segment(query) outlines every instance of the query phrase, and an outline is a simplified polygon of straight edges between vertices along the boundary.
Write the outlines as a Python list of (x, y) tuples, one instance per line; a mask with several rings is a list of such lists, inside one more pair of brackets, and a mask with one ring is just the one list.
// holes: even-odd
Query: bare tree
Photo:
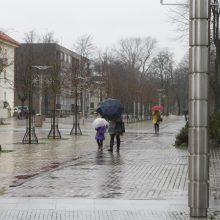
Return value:
[[(5, 44), (4, 40), (0, 40), (0, 74), (6, 72), (6, 69), (11, 66), (14, 65), (14, 57), (9, 55), (6, 48), (6, 44)], [(4, 76), (0, 78), (3, 78), (8, 85), (6, 86), (9, 88), (14, 89), (14, 85), (13, 80), (12, 80), (8, 78), (7, 77), (5, 73)], [(4, 36), (6, 34), (0, 31), (0, 35)]]
[(7, 54), (5, 53), (4, 46), (4, 42), (2, 41), (0, 41), (0, 73), (2, 73), (5, 69), (5, 67), (6, 69), (9, 65), (7, 61)]
[(33, 60), (33, 52), (32, 47), (23, 47), (23, 49), (18, 48), (16, 54), (16, 70), (15, 81), (18, 97), (21, 101), (23, 106), (26, 99), (28, 99), (28, 108), (29, 106), (28, 118), (25, 136), (24, 137), (22, 142), (30, 144), (34, 143), (38, 143), (38, 140), (35, 133), (33, 123), (33, 88), (33, 77), (34, 79), (32, 66), (34, 65)]
[(176, 41), (177, 40), (185, 40), (186, 42), (188, 41), (189, 25), (189, 0), (182, 0), (180, 3), (180, 5), (169, 7), (169, 12), (170, 23), (174, 25), (175, 26), (175, 30), (177, 33)]
[(215, 51), (212, 50), (210, 54), (210, 87), (212, 90), (213, 97), (214, 103), (214, 111), (218, 112), (220, 108), (220, 100), (219, 96), (220, 88), (220, 62), (219, 55), (218, 55), (220, 50), (219, 31), (219, 17), (220, 13), (219, 2), (218, 0), (213, 0), (213, 5), (211, 6), (212, 18), (212, 25), (211, 40), (212, 38), (211, 44), (212, 48), (215, 48)]
[[(134, 88), (133, 92), (127, 100), (127, 110), (129, 105), (133, 105), (131, 99), (136, 100), (142, 107), (143, 98), (142, 98), (145, 85), (145, 78), (148, 76), (151, 64), (152, 64), (152, 60), (155, 49), (156, 44), (156, 40), (150, 37), (146, 37), (144, 38), (132, 38), (124, 39), (120, 40), (118, 46), (115, 50), (115, 54), (116, 59), (120, 62), (127, 71), (127, 73), (124, 78), (124, 84), (127, 85), (126, 89), (127, 94), (131, 86), (130, 83), (131, 82), (133, 83), (132, 87)], [(143, 113), (141, 108), (141, 118)]]
[[(154, 82), (157, 86), (158, 94), (159, 96), (166, 95), (167, 99), (171, 100), (170, 99), (171, 93), (172, 95), (174, 91), (171, 88), (172, 83), (172, 79), (174, 72), (174, 65), (173, 54), (169, 51), (166, 49), (161, 49), (155, 57), (154, 57), (152, 66), (151, 67), (151, 77), (150, 75), (152, 82)], [(169, 104), (168, 102), (167, 105)], [(162, 95), (161, 93), (162, 91)]]
[(182, 114), (184, 110), (187, 110), (188, 108), (188, 74), (189, 70), (188, 63), (188, 56), (185, 56), (183, 59), (177, 66), (171, 74), (171, 80), (170, 86), (168, 91), (169, 91), (167, 98), (172, 98), (176, 100), (177, 106), (178, 107), (177, 111), (178, 115)]
[(166, 49), (161, 49), (156, 56), (155, 58), (154, 56), (153, 62), (151, 68), (151, 75), (152, 73), (154, 78), (158, 78), (160, 81), (160, 85), (159, 85), (161, 89), (165, 89), (169, 80), (172, 70), (174, 61), (173, 60), (173, 54)]
[(48, 138), (52, 137), (53, 139), (57, 138), (61, 138), (61, 135), (58, 126), (58, 119), (59, 115), (57, 111), (57, 96), (64, 92), (65, 88), (68, 88), (69, 84), (68, 82), (69, 66), (65, 63), (61, 61), (60, 56), (59, 54), (53, 55), (51, 55), (51, 53), (49, 49), (51, 44), (57, 43), (58, 42), (55, 38), (53, 32), (46, 32), (40, 39), (41, 43), (44, 45), (42, 51), (43, 59), (42, 61), (44, 65), (48, 68), (47, 70), (47, 74), (44, 74), (44, 79), (43, 86), (45, 98), (48, 97), (48, 93), (50, 95), (51, 99), (50, 101), (52, 105), (51, 114), (51, 129), (48, 135)]
[(40, 38), (40, 42), (45, 43), (58, 43), (58, 41), (56, 40), (53, 32), (47, 32)]
[(95, 47), (93, 43), (93, 39), (91, 35), (85, 34), (83, 35), (78, 37), (76, 41), (73, 45), (73, 47), (76, 53), (80, 55), (82, 60), (81, 61), (82, 63), (83, 59), (92, 59), (93, 54), (95, 49)]
[[(21, 102), (21, 105), (24, 106), (25, 101), (30, 98), (30, 85), (32, 85), (32, 73), (33, 57), (33, 52), (31, 48), (32, 47), (26, 47), (23, 51), (19, 51), (19, 55), (16, 58), (17, 65), (15, 67), (16, 69), (15, 82), (18, 98)], [(37, 33), (33, 30), (30, 31), (25, 33), (24, 36), (24, 42), (27, 43), (33, 43), (37, 42), (39, 39)]]
[(27, 43), (34, 43), (39, 42), (40, 38), (38, 34), (37, 34), (35, 30), (31, 30), (31, 31), (25, 33), (24, 36), (24, 42)]
[[(220, 89), (220, 73), (219, 69), (220, 61), (218, 55), (220, 50), (219, 35), (219, 14), (220, 16), (219, 0), (213, 0), (211, 3), (210, 8), (211, 15), (210, 24), (210, 42), (211, 46), (210, 57), (210, 86), (213, 97), (211, 97), (214, 101), (214, 109), (215, 111), (219, 111), (220, 107), (220, 99), (218, 93), (219, 95)], [(181, 40), (185, 39), (188, 40), (189, 18), (189, 0), (185, 0), (180, 3), (185, 3), (185, 5), (182, 5), (175, 7), (170, 8), (171, 14), (170, 12), (170, 17), (171, 23), (175, 25), (175, 30), (177, 30), (178, 34), (178, 38)]]
[[(34, 132), (34, 116), (35, 112), (33, 100), (33, 96), (40, 97), (36, 95), (39, 95), (41, 88), (38, 86), (43, 82), (40, 82), (41, 76), (40, 78), (41, 73), (38, 71), (43, 71), (37, 67), (44, 65), (51, 68), (47, 70), (47, 74), (45, 78), (47, 78), (47, 85), (43, 89), (47, 90), (47, 93), (52, 96), (53, 110), (51, 128), (55, 128), (56, 98), (57, 95), (60, 91), (60, 85), (62, 85), (62, 80), (66, 77), (60, 77), (59, 73), (60, 69), (60, 61), (57, 57), (51, 56), (49, 48), (51, 43), (56, 41), (52, 39), (53, 35), (52, 33), (46, 33), (42, 38), (36, 37), (38, 35), (33, 31), (29, 31), (31, 32), (25, 34), (25, 42), (20, 49), (19, 47), (16, 54), (16, 74), (15, 78), (18, 96), (22, 103), (22, 105), (28, 99), (29, 112), (28, 117), (27, 130), (25, 135), (23, 139), (23, 143), (29, 143), (29, 144), (37, 142), (37, 138)], [(35, 40), (38, 40), (38, 44), (41, 39), (45, 41), (41, 45), (36, 51), (37, 44), (34, 44)], [(52, 131), (52, 137), (55, 138), (54, 131)], [(48, 90), (48, 83), (50, 88)], [(45, 85), (45, 83), (42, 84)]]
[(49, 60), (51, 61), (47, 65), (53, 68), (47, 70), (49, 71), (49, 72), (47, 80), (47, 85), (49, 85), (52, 97), (52, 118), (51, 129), (48, 135), (48, 138), (51, 137), (54, 139), (57, 138), (61, 138), (61, 135), (59, 131), (58, 125), (58, 121), (56, 121), (57, 117), (56, 111), (57, 97), (61, 92), (61, 91), (66, 84), (68, 77), (68, 71), (63, 71), (61, 73), (61, 68), (64, 69), (60, 66), (62, 65), (59, 58), (58, 57), (53, 60)]
[[(83, 35), (78, 38), (73, 46), (73, 47), (75, 51), (79, 56), (79, 70), (78, 77), (81, 77), (82, 80), (86, 80), (86, 77), (89, 77), (91, 74), (89, 64), (90, 66), (90, 59), (91, 59), (95, 49), (91, 35), (90, 35), (84, 34), (86, 35)], [(86, 113), (85, 110), (86, 88), (86, 81), (84, 81), (84, 85), (82, 82), (81, 85), (81, 91), (80, 96), (81, 110), (83, 117), (84, 117)]]
[(156, 40), (150, 37), (145, 37), (147, 38), (133, 38), (123, 39), (119, 41), (119, 43), (118, 48), (115, 49), (116, 55), (116, 59), (118, 60), (128, 68), (128, 69), (133, 70), (137, 70), (143, 74), (147, 74), (153, 53), (155, 48), (156, 42)]
[(70, 69), (69, 82), (71, 83), (70, 85), (72, 89), (71, 88), (72, 96), (73, 98), (74, 96), (74, 103), (72, 103), (72, 109), (74, 113), (73, 116), (74, 116), (73, 121), (73, 126), (71, 130), (70, 134), (76, 134), (74, 135), (81, 134), (82, 134), (79, 124), (78, 119), (78, 95), (80, 84), (80, 78), (78, 77), (80, 72), (80, 59), (76, 57), (72, 57), (71, 65)]
[(104, 95), (105, 99), (106, 98), (112, 97), (112, 81), (110, 75), (110, 67), (113, 62), (113, 55), (111, 50), (107, 49), (103, 52), (104, 51), (99, 51), (98, 53), (98, 57), (96, 58), (95, 67), (95, 72), (99, 73), (98, 74), (98, 76), (95, 76), (94, 79), (100, 82), (99, 88), (100, 96), (100, 101), (102, 101)]

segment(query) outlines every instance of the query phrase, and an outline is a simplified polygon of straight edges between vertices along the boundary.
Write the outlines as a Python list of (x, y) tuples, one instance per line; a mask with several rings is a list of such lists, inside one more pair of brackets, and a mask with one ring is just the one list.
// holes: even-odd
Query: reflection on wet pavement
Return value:
[[(85, 198), (106, 198), (129, 199), (164, 199), (165, 197), (186, 196), (187, 164), (187, 152), (177, 150), (172, 146), (174, 135), (169, 137), (161, 135), (156, 139), (152, 134), (138, 133), (127, 133), (122, 137), (121, 152), (116, 154), (115, 149), (113, 153), (108, 152), (106, 148), (101, 152), (97, 152), (97, 148), (74, 162), (69, 164), (63, 168), (58, 169), (48, 174), (42, 175), (27, 182), (22, 185), (7, 191), (7, 196), (34, 196), (71, 197), (76, 198), (80, 197)], [(175, 132), (176, 127), (170, 127), (171, 131)]]
[[(66, 136), (65, 140), (50, 141), (43, 139), (45, 144), (39, 145), (7, 145), (7, 147), (13, 147), (16, 151), (9, 154), (0, 155), (1, 181), (10, 173), (11, 181), (15, 180), (13, 189), (8, 187), (8, 181), (1, 182), (2, 190), (0, 193), (4, 196), (41, 197), (59, 197), (82, 198), (106, 198), (129, 199), (160, 199), (187, 198), (187, 177), (188, 173), (187, 162), (187, 149), (176, 149), (173, 145), (175, 136), (184, 123), (183, 120), (178, 119), (172, 123), (168, 123), (164, 128), (161, 126), (160, 134), (156, 137), (152, 131), (152, 124), (147, 124), (140, 123), (138, 126), (140, 130), (136, 130), (133, 124), (122, 137), (121, 150), (119, 154), (115, 152), (115, 146), (113, 154), (107, 151), (109, 139), (107, 134), (103, 152), (97, 152), (97, 147), (94, 138), (94, 132), (89, 135), (77, 137)], [(215, 190), (219, 185), (219, 163), (211, 161), (210, 183), (212, 189), (211, 194), (215, 195)], [(211, 153), (212, 158), (219, 158), (220, 154), (217, 150), (215, 153)]]

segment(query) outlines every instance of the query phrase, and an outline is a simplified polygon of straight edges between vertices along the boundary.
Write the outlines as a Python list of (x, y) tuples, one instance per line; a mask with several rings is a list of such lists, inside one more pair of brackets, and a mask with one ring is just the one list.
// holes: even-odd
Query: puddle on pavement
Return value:
[(0, 195), (4, 195), (6, 191), (5, 187), (4, 187), (0, 189)]
[(3, 153), (8, 153), (16, 151), (14, 150), (2, 150), (1, 149), (0, 154)]

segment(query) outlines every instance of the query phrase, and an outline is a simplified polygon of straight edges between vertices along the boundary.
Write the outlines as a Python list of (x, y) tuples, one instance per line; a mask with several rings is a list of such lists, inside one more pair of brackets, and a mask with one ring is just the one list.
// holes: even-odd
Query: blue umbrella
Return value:
[(111, 120), (115, 118), (120, 118), (122, 113), (123, 113), (123, 107), (122, 103), (118, 100), (116, 99), (112, 99), (110, 98), (105, 100), (98, 105), (97, 111), (102, 117), (106, 119)]

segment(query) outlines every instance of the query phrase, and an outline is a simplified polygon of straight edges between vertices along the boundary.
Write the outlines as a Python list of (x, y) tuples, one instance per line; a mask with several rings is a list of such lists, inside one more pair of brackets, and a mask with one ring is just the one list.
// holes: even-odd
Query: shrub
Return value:
[[(209, 138), (217, 140), (220, 144), (220, 113), (211, 113), (209, 116)], [(179, 133), (176, 137), (175, 144), (175, 146), (187, 146), (188, 144), (188, 121), (185, 126), (181, 129)]]
[(210, 113), (209, 120), (209, 137), (216, 140), (219, 144), (220, 142), (220, 113), (212, 113), (211, 115)]
[(176, 137), (175, 146), (187, 146), (188, 142), (188, 121), (185, 126), (181, 129), (179, 133)]
[(212, 139), (218, 139), (219, 135), (219, 118), (218, 113), (211, 113), (209, 116), (209, 137)]

